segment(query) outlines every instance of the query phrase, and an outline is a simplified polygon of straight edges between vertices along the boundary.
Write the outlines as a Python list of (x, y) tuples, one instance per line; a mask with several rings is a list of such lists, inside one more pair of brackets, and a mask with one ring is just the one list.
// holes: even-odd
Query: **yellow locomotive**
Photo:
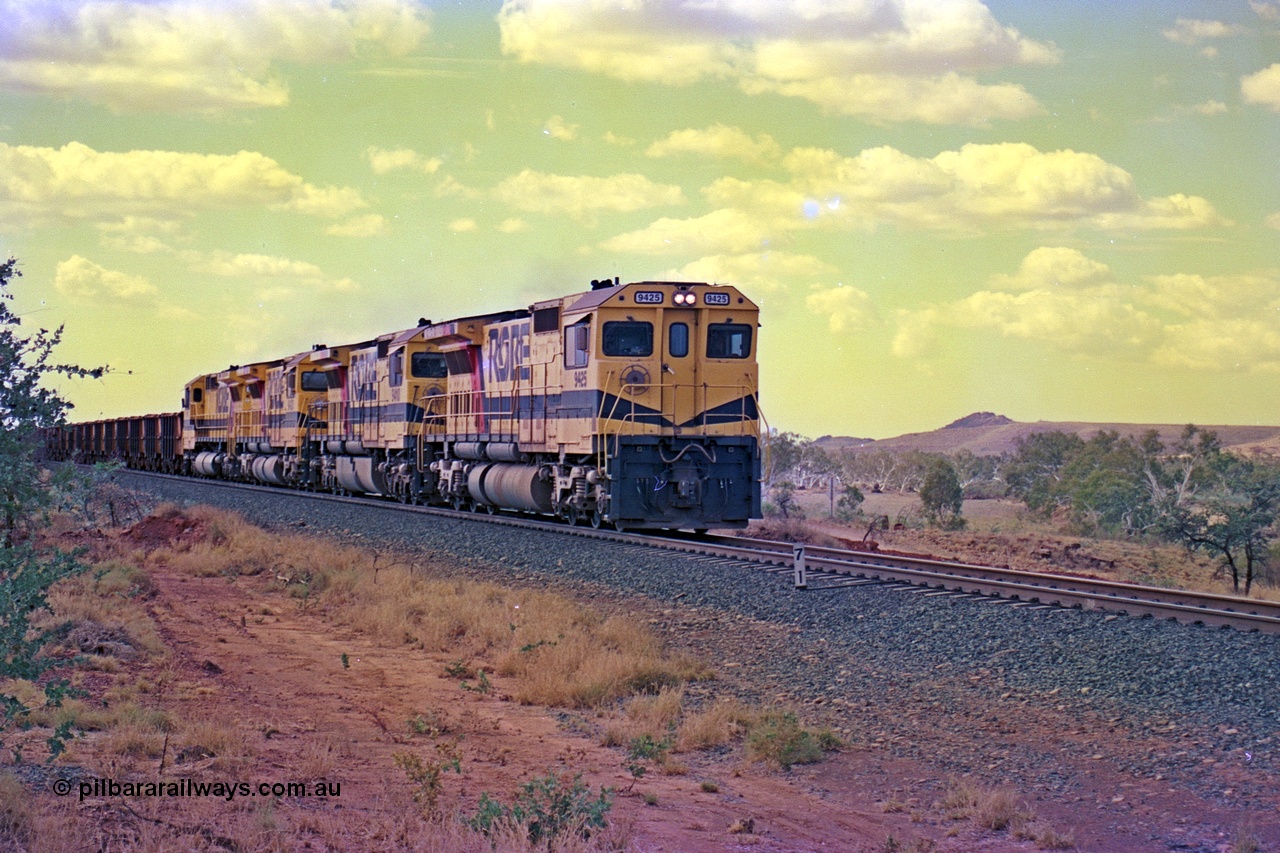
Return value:
[(525, 309), (432, 323), (342, 347), (319, 345), (308, 352), (197, 377), (185, 386), (181, 433), (182, 467), (187, 473), (338, 492), (382, 494), (405, 502), (442, 504), (480, 510), (512, 509), (627, 529), (741, 527), (761, 513), (757, 350), (758, 307), (733, 287), (698, 283), (593, 281), (591, 291), (536, 303)]

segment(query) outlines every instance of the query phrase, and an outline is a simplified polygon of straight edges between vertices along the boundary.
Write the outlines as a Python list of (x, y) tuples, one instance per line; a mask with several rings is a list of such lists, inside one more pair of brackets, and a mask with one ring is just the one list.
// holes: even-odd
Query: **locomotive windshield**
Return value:
[(721, 323), (708, 326), (707, 347), (707, 358), (744, 359), (749, 357), (751, 349), (752, 327), (745, 324)]
[(645, 357), (653, 354), (653, 326), (650, 322), (630, 321), (613, 321), (604, 323), (603, 330), (603, 351), (605, 356), (626, 357)]
[(301, 386), (303, 391), (310, 392), (326, 391), (328, 388), (328, 380), (324, 371), (304, 371), (302, 374)]
[(448, 372), (445, 354), (437, 352), (419, 352), (413, 354), (411, 358), (411, 375), (416, 378), (444, 378), (448, 376)]

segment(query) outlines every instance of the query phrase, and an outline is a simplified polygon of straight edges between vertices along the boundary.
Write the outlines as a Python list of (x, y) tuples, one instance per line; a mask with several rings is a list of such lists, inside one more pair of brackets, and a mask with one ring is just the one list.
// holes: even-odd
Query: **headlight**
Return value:
[(677, 292), (673, 297), (673, 302), (678, 305), (693, 305), (696, 301), (696, 294), (689, 292)]

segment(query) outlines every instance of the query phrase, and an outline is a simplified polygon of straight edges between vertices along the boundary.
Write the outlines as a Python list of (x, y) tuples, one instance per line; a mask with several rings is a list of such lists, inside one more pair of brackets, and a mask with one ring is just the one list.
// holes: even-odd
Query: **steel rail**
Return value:
[[(860, 577), (899, 580), (927, 586), (1042, 603), (1096, 609), (1210, 625), (1280, 633), (1280, 603), (1213, 593), (1181, 590), (1093, 578), (978, 565), (925, 558), (808, 546), (804, 547), (807, 565), (835, 573)], [(792, 560), (792, 544), (723, 535), (716, 538), (739, 549), (752, 548), (776, 554), (778, 558)]]
[[(1131, 616), (1171, 619), (1186, 623), (1280, 634), (1280, 603), (1219, 594), (1165, 588), (1059, 574), (1043, 573), (908, 556), (810, 546), (802, 546), (806, 570), (819, 575), (908, 583), (922, 588), (999, 597), (1018, 602), (1121, 613)], [(795, 569), (796, 545), (737, 536), (622, 532), (578, 526), (503, 513), (471, 512), (394, 502), (380, 497), (351, 497), (247, 483), (198, 478), (126, 469), (123, 473), (214, 487), (248, 490), (333, 502), (382, 507), (391, 510), (493, 524), (760, 564), (777, 573)]]

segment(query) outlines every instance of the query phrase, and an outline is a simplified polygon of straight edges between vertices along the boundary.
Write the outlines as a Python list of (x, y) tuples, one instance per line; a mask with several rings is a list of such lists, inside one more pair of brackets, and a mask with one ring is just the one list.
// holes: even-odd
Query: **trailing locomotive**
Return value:
[(593, 280), (591, 291), (536, 303), (525, 309), (432, 322), (358, 343), (336, 346), (316, 345), (311, 351), (195, 377), (183, 390), (183, 413), (77, 424), (50, 435), (48, 451), (55, 458), (120, 459), (131, 466), (314, 490), (382, 495), (404, 501), (486, 511), (517, 510), (626, 529), (743, 527), (761, 511), (757, 346), (758, 308), (734, 287), (686, 282), (625, 283)]

